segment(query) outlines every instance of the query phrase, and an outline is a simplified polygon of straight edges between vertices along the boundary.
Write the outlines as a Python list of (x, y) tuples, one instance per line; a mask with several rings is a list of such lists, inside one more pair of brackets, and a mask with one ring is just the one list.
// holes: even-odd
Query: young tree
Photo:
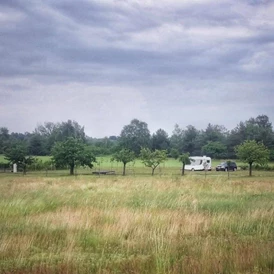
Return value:
[(157, 167), (167, 159), (167, 152), (164, 150), (159, 150), (151, 151), (150, 149), (146, 148), (142, 148), (140, 153), (140, 157), (145, 166), (152, 168), (152, 177), (154, 174), (154, 172)]
[(184, 174), (185, 170), (185, 166), (186, 164), (190, 164), (191, 163), (191, 159), (189, 158), (190, 154), (188, 153), (183, 153), (185, 154), (181, 154), (179, 157), (179, 161), (182, 162), (183, 166), (182, 167), (182, 177)]
[(258, 143), (254, 140), (248, 140), (239, 145), (235, 148), (235, 149), (237, 157), (243, 161), (249, 164), (249, 176), (252, 176), (252, 164), (255, 163), (262, 165), (267, 163), (269, 159), (269, 150), (265, 147), (263, 143)]
[(6, 151), (4, 155), (6, 160), (7, 160), (12, 164), (16, 164), (23, 169), (23, 173), (26, 174), (26, 169), (29, 164), (33, 163), (34, 160), (35, 159), (30, 156), (27, 155), (27, 149), (26, 145), (22, 142), (17, 142), (13, 144), (12, 144), (10, 148)]
[(96, 160), (89, 148), (86, 144), (84, 144), (82, 140), (73, 138), (74, 137), (69, 137), (66, 141), (60, 142), (55, 143), (54, 148), (53, 146), (52, 153), (53, 159), (56, 165), (58, 166), (62, 166), (69, 165), (70, 169), (70, 175), (74, 175), (74, 169), (76, 165), (87, 166), (91, 168), (93, 167), (92, 161), (93, 162), (97, 161)]
[(134, 160), (135, 159), (135, 155), (134, 152), (127, 149), (122, 149), (114, 154), (111, 160), (113, 161), (122, 162), (123, 164), (123, 176), (125, 176), (126, 166), (126, 164)]

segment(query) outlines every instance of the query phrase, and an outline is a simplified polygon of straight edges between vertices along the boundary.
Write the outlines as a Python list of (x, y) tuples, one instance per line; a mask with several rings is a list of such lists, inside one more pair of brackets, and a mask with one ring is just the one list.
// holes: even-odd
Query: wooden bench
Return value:
[(92, 174), (97, 175), (115, 175), (115, 171), (101, 170), (103, 171), (96, 171), (92, 172)]

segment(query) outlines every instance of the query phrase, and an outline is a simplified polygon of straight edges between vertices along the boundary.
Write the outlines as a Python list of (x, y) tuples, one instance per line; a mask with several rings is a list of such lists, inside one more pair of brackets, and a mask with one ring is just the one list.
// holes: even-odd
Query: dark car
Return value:
[(216, 171), (229, 171), (227, 170), (236, 171), (237, 169), (237, 165), (236, 163), (231, 161), (228, 165), (228, 162), (223, 162), (216, 167)]

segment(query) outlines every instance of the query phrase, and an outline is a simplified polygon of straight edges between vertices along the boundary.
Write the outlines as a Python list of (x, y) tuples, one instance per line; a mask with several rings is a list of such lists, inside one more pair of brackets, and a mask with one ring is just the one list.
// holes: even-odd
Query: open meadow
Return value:
[(205, 177), (203, 172), (188, 172), (183, 178), (179, 173), (150, 176), (144, 174), (140, 176), (127, 176), (109, 175), (47, 176), (32, 173), (27, 175), (7, 173), (0, 173), (0, 273), (105, 273), (198, 273), (274, 273), (274, 172), (254, 172), (254, 177), (248, 178), (245, 171), (231, 172), (230, 180), (225, 172), (209, 172)]

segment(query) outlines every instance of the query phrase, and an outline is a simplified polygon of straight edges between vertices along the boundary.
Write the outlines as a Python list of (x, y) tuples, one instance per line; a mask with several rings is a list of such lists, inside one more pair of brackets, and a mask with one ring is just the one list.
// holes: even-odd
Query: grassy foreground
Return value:
[(226, 176), (205, 177), (189, 174), (184, 177), (177, 176), (133, 177), (105, 176), (49, 177), (17, 176), (0, 174), (0, 273), (103, 273), (175, 273), (274, 273), (274, 181), (272, 177), (258, 178), (235, 178), (228, 180)]

